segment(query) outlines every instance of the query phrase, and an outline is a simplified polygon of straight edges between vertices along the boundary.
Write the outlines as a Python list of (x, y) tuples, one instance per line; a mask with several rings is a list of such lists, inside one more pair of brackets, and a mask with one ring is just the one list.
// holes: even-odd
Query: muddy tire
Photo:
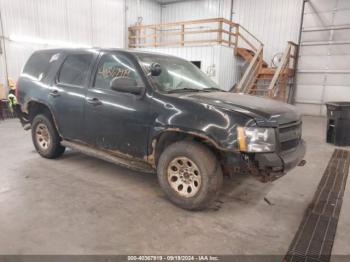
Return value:
[(62, 155), (66, 148), (60, 145), (60, 141), (61, 139), (53, 123), (50, 116), (46, 114), (41, 114), (34, 117), (32, 124), (32, 139), (36, 150), (42, 157), (51, 159), (56, 158)]
[(170, 201), (179, 207), (190, 210), (199, 210), (204, 209), (210, 205), (212, 201), (217, 198), (221, 188), (223, 179), (222, 171), (219, 163), (214, 154), (206, 147), (200, 143), (188, 141), (181, 141), (170, 145), (162, 153), (158, 162), (157, 170), (158, 180), (161, 187)]

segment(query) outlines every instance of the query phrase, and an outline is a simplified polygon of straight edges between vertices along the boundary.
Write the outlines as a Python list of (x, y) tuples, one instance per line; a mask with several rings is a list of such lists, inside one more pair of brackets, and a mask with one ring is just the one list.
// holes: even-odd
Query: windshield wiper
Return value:
[(170, 93), (174, 93), (183, 91), (198, 92), (202, 91), (201, 89), (189, 88), (183, 88), (179, 89), (173, 89), (165, 92)]
[(204, 88), (203, 91), (219, 91), (223, 92), (226, 91), (216, 87), (211, 87), (209, 88)]

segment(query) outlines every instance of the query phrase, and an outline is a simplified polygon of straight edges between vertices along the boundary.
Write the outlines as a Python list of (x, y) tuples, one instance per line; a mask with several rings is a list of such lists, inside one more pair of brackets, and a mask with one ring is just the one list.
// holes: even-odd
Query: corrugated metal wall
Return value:
[[(10, 36), (23, 37), (38, 40), (38, 38), (53, 41), (66, 42), (94, 46), (109, 46), (122, 47), (124, 43), (124, 13), (124, 0), (92, 0), (88, 1), (74, 0), (37, 0), (33, 1), (29, 0), (2, 0), (0, 3), (4, 28), (4, 33), (7, 56), (8, 72), (9, 76), (15, 79), (17, 78), (23, 65), (31, 53), (35, 50), (54, 46), (40, 44), (19, 42), (10, 40)], [(0, 82), (4, 83), (4, 73)]]
[(269, 65), (272, 58), (275, 54), (284, 50), (288, 41), (298, 42), (302, 7), (302, 0), (234, 0), (233, 10), (234, 12), (233, 17), (233, 21), (241, 24), (257, 37), (260, 40), (264, 43), (264, 58)]
[(305, 5), (300, 51), (297, 79), (297, 87), (296, 102), (301, 111), (306, 114), (317, 115), (324, 115), (326, 111), (324, 103), (328, 101), (350, 101), (350, 0), (309, 0)]
[(215, 18), (223, 16), (223, 10), (226, 10), (226, 14), (227, 12), (229, 17), (230, 6), (224, 5), (232, 0), (188, 0), (190, 1), (185, 1), (177, 3), (176, 2), (171, 4), (162, 5), (162, 22), (164, 23), (169, 22), (189, 20), (196, 19)]
[(240, 80), (241, 74), (241, 70), (239, 66), (239, 63), (240, 59), (234, 55), (233, 49), (225, 46), (222, 46), (219, 50), (219, 56), (217, 56), (217, 66), (218, 82), (221, 87), (225, 90), (229, 90)]
[[(161, 10), (161, 17), (162, 23), (181, 21), (202, 19), (223, 17), (225, 12), (228, 19), (231, 8), (231, 0), (190, 0), (188, 1), (184, 1), (167, 4), (163, 4)], [(185, 37), (187, 41), (196, 40), (200, 40), (215, 39), (217, 35), (216, 33), (205, 33), (207, 34), (187, 35)], [(186, 30), (192, 29), (193, 30), (204, 30), (217, 29), (218, 25), (213, 23), (209, 24), (195, 25), (186, 26)], [(171, 42), (179, 39), (179, 36), (170, 36), (166, 37), (162, 37), (162, 40)]]
[(161, 7), (159, 3), (153, 0), (130, 0), (126, 2), (127, 6), (127, 22), (128, 26), (136, 24), (138, 21), (138, 17), (142, 17), (142, 23), (145, 24), (157, 24), (161, 22)]

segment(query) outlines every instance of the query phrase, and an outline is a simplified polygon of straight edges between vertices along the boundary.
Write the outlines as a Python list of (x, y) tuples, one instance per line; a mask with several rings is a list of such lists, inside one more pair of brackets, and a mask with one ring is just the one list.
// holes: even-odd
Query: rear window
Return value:
[(39, 53), (35, 53), (30, 57), (23, 70), (23, 73), (30, 77), (34, 80), (36, 80), (40, 81), (46, 77), (47, 73), (48, 73), (53, 61), (57, 60), (58, 56), (58, 54), (51, 53), (45, 52), (37, 52)]
[(72, 85), (77, 86), (83, 86), (89, 70), (90, 65), (92, 61), (93, 57), (91, 54), (75, 54), (73, 55), (68, 55), (63, 64), (60, 71), (58, 79), (58, 82), (62, 84)]

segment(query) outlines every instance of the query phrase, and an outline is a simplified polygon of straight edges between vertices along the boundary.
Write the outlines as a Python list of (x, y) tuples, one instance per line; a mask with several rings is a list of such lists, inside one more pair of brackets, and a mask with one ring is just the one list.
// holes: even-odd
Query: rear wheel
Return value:
[(32, 140), (37, 152), (43, 157), (48, 158), (56, 158), (62, 155), (66, 148), (60, 145), (60, 137), (55, 127), (52, 122), (51, 117), (45, 114), (41, 114), (34, 117), (32, 124)]
[(221, 168), (215, 156), (208, 148), (201, 144), (195, 142), (181, 141), (168, 146), (161, 155), (157, 168), (158, 180), (163, 190), (171, 202), (185, 209), (194, 210), (199, 210), (208, 207), (212, 201), (216, 199), (221, 189), (223, 176)]

